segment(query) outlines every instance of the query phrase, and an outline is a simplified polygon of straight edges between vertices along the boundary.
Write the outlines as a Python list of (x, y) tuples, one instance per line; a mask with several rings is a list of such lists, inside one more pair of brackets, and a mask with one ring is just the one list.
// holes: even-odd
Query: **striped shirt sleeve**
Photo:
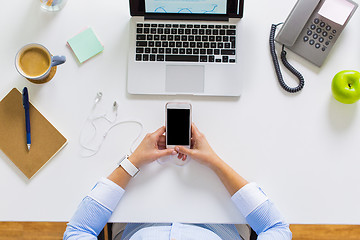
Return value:
[(63, 238), (65, 240), (78, 239), (82, 239), (95, 240), (106, 224), (111, 216), (112, 213), (125, 192), (122, 188), (110, 180), (103, 177), (95, 186), (90, 193), (90, 194), (83, 199), (74, 215), (68, 224), (65, 232)]
[(275, 206), (255, 183), (249, 183), (242, 188), (232, 196), (232, 200), (237, 207), (245, 218), (251, 227), (257, 234), (259, 240), (287, 240), (292, 238), (292, 234), (290, 230), (288, 225), (278, 210)]

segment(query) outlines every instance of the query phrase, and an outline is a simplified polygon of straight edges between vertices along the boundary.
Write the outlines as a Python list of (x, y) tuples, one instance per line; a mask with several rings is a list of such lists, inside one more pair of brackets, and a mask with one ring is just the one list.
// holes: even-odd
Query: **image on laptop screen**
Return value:
[(191, 14), (226, 14), (227, 5), (227, 1), (221, 0), (162, 0), (145, 0), (145, 9), (146, 13), (168, 13)]

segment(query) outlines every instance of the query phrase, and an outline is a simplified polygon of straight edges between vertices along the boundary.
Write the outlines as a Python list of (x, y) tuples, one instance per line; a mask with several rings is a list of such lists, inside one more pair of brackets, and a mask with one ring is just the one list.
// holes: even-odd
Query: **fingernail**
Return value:
[(179, 152), (177, 151), (179, 151), (179, 147), (175, 147), (175, 151)]
[(175, 155), (178, 153), (176, 151), (171, 151), (173, 152), (170, 154)]

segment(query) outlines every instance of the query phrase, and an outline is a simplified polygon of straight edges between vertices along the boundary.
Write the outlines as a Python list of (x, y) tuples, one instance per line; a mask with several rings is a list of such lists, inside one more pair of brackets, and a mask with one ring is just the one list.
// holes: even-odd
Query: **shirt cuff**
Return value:
[(240, 211), (241, 213), (245, 218), (253, 211), (259, 206), (263, 203), (268, 200), (268, 198), (257, 185), (256, 183), (249, 183), (236, 192), (231, 198), (234, 203)]
[(96, 184), (92, 190), (88, 195), (88, 196), (104, 206), (104, 207), (108, 208), (112, 213), (125, 192), (125, 190), (110, 180), (106, 178), (101, 178), (101, 180)]

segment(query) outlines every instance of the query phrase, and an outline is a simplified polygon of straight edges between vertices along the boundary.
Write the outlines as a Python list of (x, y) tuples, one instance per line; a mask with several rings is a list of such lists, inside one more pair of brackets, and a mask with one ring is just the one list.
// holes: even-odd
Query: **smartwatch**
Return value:
[(135, 177), (136, 175), (139, 171), (139, 169), (134, 166), (130, 161), (128, 158), (129, 158), (129, 155), (126, 155), (122, 157), (119, 162), (119, 166), (123, 168), (131, 177)]

